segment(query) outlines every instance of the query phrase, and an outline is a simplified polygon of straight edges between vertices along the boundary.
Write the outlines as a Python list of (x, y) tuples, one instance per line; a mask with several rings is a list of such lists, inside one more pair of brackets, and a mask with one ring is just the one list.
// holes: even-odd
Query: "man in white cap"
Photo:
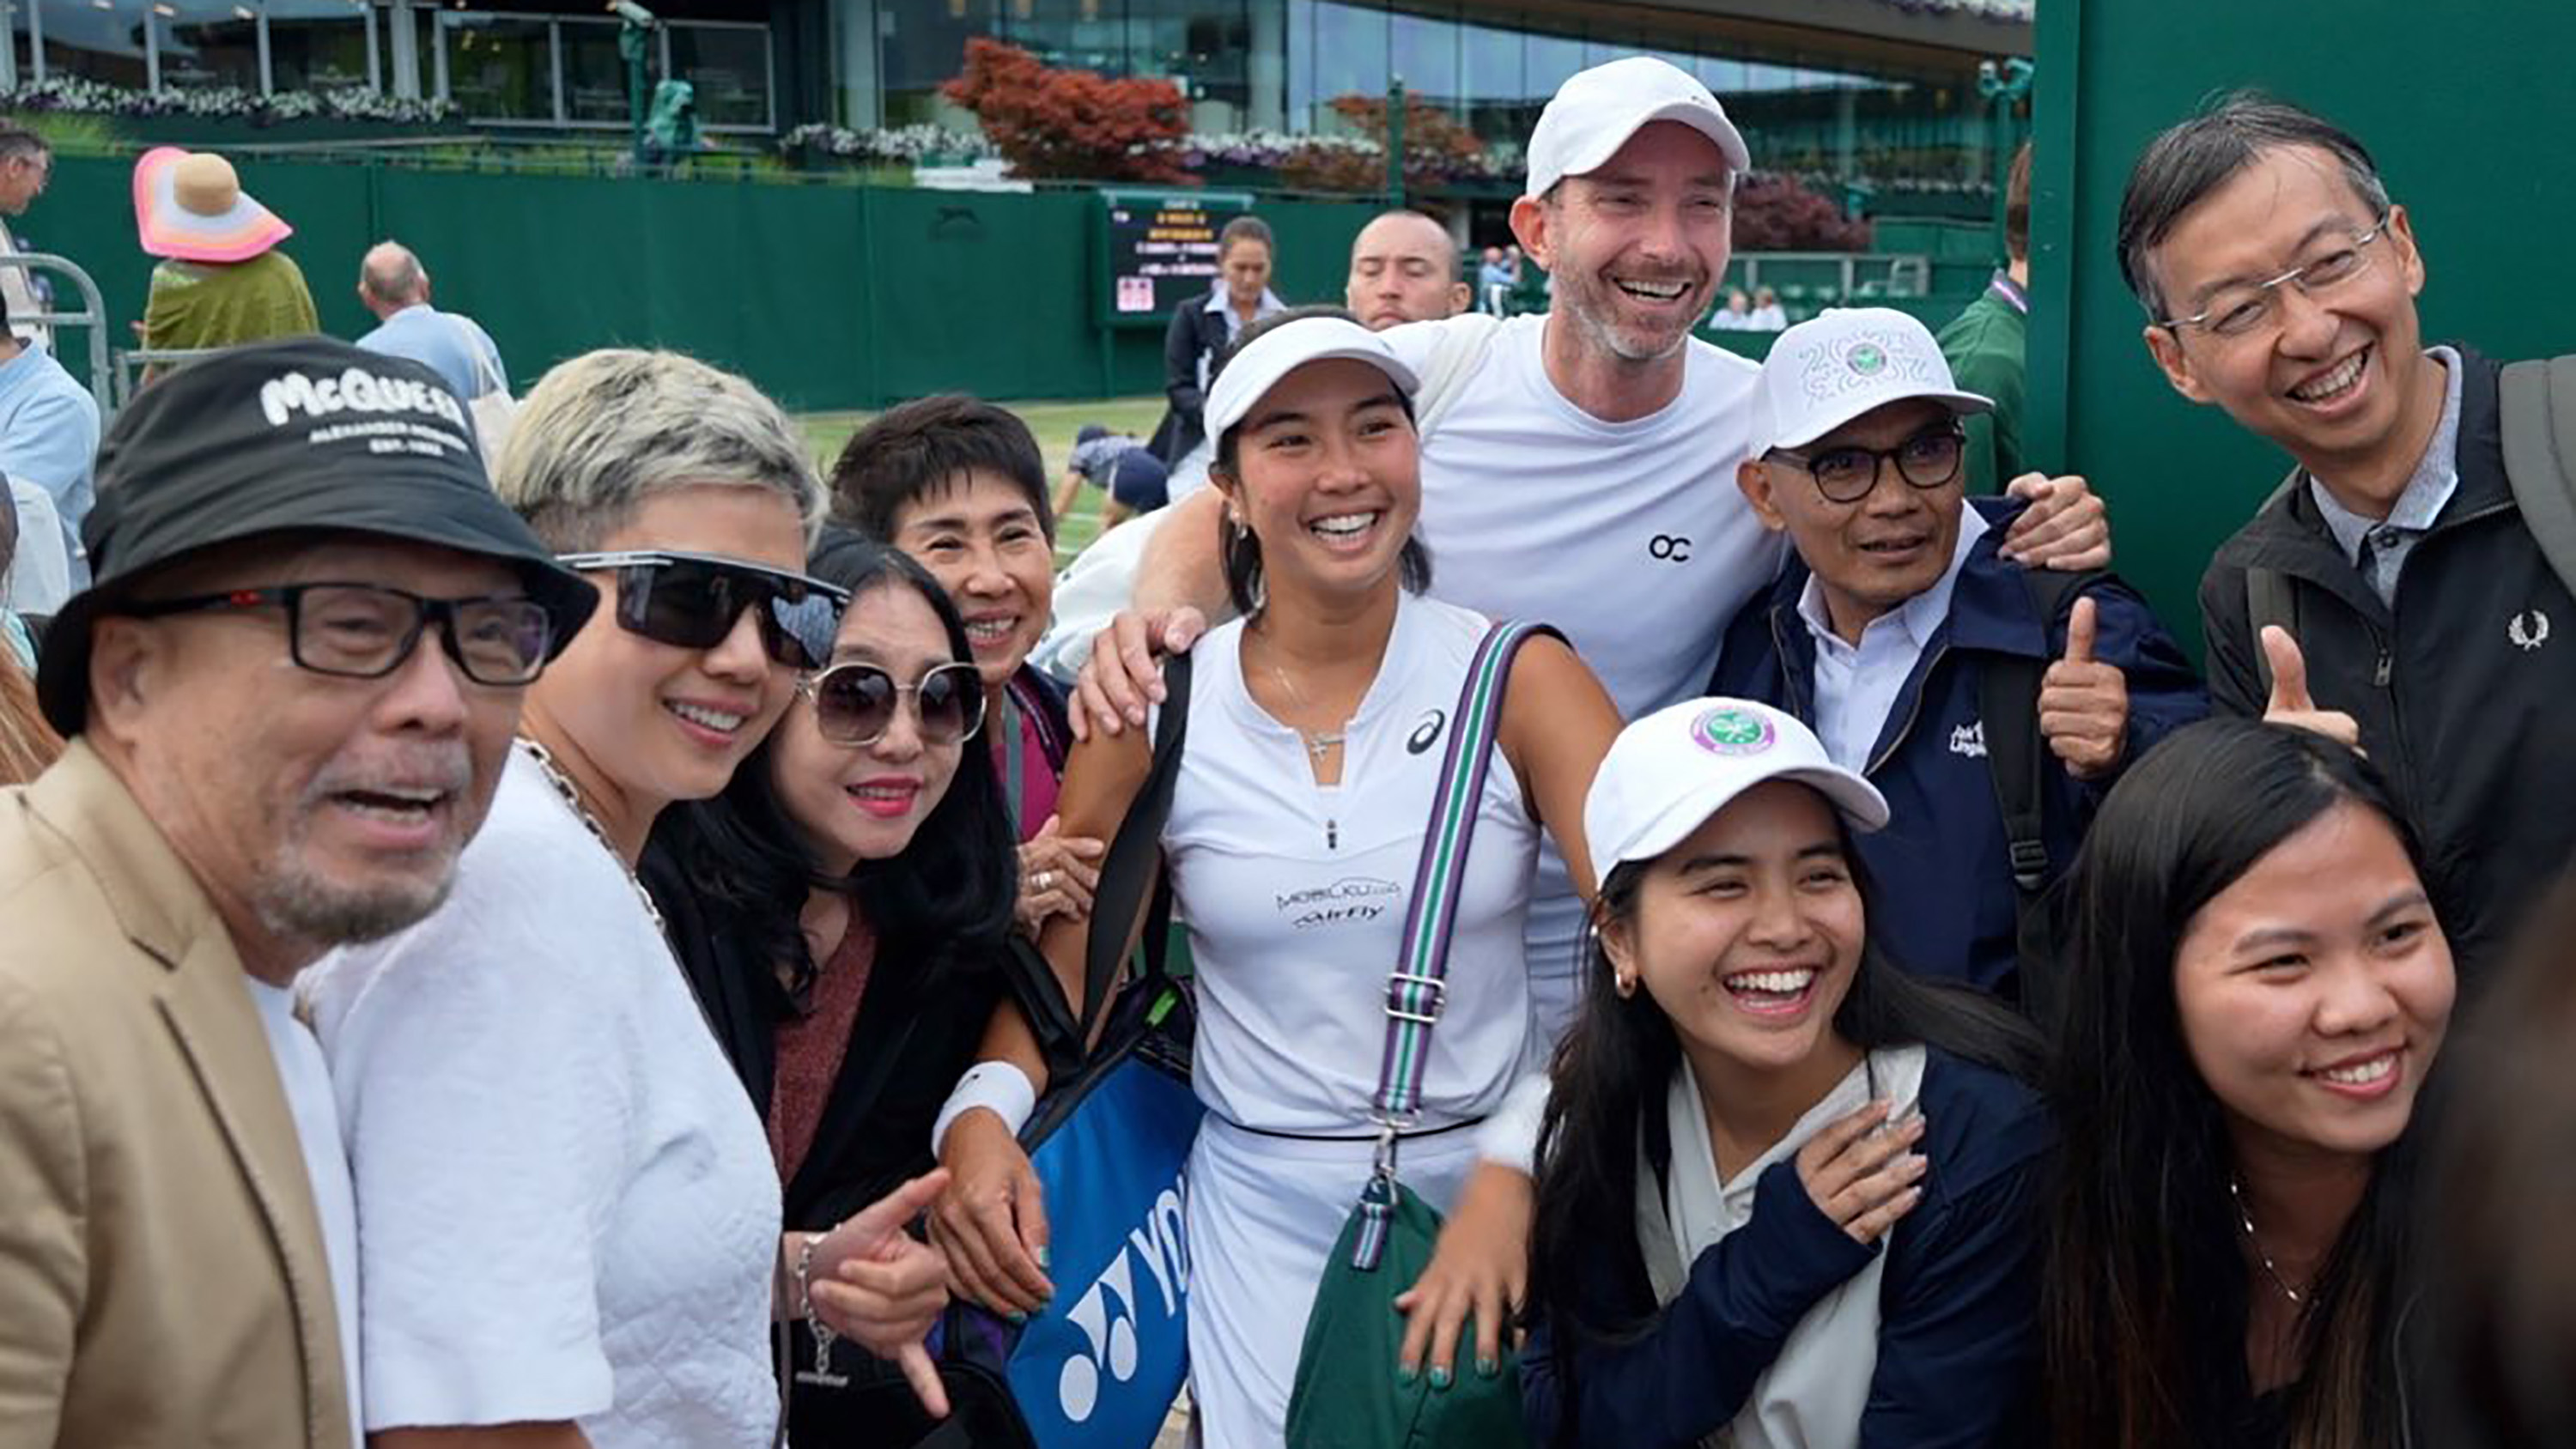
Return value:
[(2096, 803), (2126, 766), (2172, 730), (2208, 714), (2208, 698), (2188, 661), (2139, 595), (2109, 574), (2024, 571), (1998, 556), (2006, 527), (2027, 508), (2019, 499), (1968, 498), (1964, 418), (1988, 412), (1991, 400), (1959, 389), (1935, 338), (1920, 320), (1888, 308), (1830, 310), (1781, 334), (1757, 379), (1751, 455), (1736, 469), (1739, 488), (1763, 526), (1790, 539), (1796, 555), (1729, 629), (1709, 693), (1763, 700), (1812, 725), (1837, 766), (1865, 775), (1891, 801), (1893, 821), (1860, 846), (1906, 967), (2030, 1000), (2045, 984), (2021, 979), (2020, 961), (2043, 967), (2049, 957), (2040, 894), (2071, 861)]
[[(1729, 257), (1732, 190), (1750, 163), (1743, 141), (1715, 98), (1693, 77), (1661, 60), (1635, 56), (1580, 72), (1562, 85), (1529, 139), (1527, 184), (1510, 217), (1516, 237), (1553, 278), (1553, 310), (1500, 322), (1478, 315), (1395, 328), (1385, 335), (1423, 381), (1422, 537), (1434, 557), (1434, 595), (1496, 617), (1534, 619), (1562, 628), (1629, 718), (1699, 692), (1715, 666), (1723, 627), (1777, 573), (1783, 553), (1734, 488), (1735, 466), (1747, 456), (1754, 364), (1691, 336), (1721, 284)], [(1226, 600), (1217, 555), (1217, 500), (1211, 495), (1175, 503), (1148, 549), (1130, 605), (1085, 666), (1075, 725), (1139, 722), (1156, 683), (1149, 645), (1185, 646)], [(2108, 560), (2103, 510), (2079, 480), (2029, 476), (2014, 487), (2033, 504), (2008, 533), (2013, 556), (2050, 567), (2092, 567)], [(1528, 925), (1541, 1028), (1555, 1034), (1574, 1010), (1581, 908), (1552, 850), (1543, 862)]]

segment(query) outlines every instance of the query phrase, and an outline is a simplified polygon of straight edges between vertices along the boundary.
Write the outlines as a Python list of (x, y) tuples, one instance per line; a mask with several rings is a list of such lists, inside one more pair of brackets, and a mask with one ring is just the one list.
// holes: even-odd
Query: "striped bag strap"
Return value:
[(1389, 979), (1384, 1006), (1388, 1027), (1373, 1107), (1381, 1130), (1376, 1169), (1361, 1202), (1366, 1223), (1357, 1241), (1353, 1266), (1374, 1269), (1395, 1203), (1394, 1150), (1396, 1138), (1418, 1111), (1432, 1035), (1445, 1000), (1448, 953), (1479, 806), (1500, 722), (1511, 665), (1523, 643), (1541, 634), (1562, 637), (1543, 625), (1505, 621), (1494, 626), (1477, 647), (1463, 682), (1419, 860), (1405, 925), (1400, 961)]

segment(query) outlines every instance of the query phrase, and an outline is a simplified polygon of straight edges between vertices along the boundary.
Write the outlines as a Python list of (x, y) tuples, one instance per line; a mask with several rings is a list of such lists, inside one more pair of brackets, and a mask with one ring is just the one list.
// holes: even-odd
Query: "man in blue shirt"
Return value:
[[(2026, 900), (2069, 865), (2096, 803), (2126, 766), (2172, 729), (2208, 713), (2207, 697), (2186, 659), (2137, 594), (2108, 574), (2037, 575), (2010, 562), (2001, 549), (2018, 500), (1965, 499), (1966, 445), (1959, 418), (1988, 409), (1989, 399), (1959, 389), (1931, 333), (1916, 318), (1888, 309), (1842, 309), (1786, 330), (1762, 366), (1752, 458), (1739, 467), (1738, 482), (1764, 526), (1787, 534), (1797, 554), (1730, 627), (1710, 693), (1754, 699), (1788, 711), (1813, 728), (1836, 764), (1865, 776), (1892, 804), (1890, 826), (1859, 841), (1904, 966), (2030, 999), (2017, 971), (2024, 951), (2046, 941), (2023, 935)], [(2006, 819), (2003, 767), (2037, 818), (2018, 830)]]
[(100, 437), (100, 411), (96, 399), (43, 348), (20, 340), (0, 326), (0, 474), (39, 486), (51, 499), (71, 565), (70, 582), (72, 589), (86, 588), (91, 572), (80, 542), (80, 528), (94, 501), (92, 466)]
[(355, 341), (360, 348), (419, 361), (439, 372), (460, 399), (469, 401), (495, 391), (507, 392), (507, 374), (492, 338), (468, 316), (436, 310), (430, 303), (430, 278), (414, 253), (397, 242), (385, 241), (370, 249), (363, 259), (358, 294), (363, 304), (379, 318), (381, 325)]

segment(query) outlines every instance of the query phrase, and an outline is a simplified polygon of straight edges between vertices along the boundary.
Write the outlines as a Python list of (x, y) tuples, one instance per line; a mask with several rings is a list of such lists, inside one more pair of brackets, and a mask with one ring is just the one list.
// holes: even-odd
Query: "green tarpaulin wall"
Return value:
[(2144, 315), (2121, 283), (2114, 246), (2119, 200), (2129, 169), (2147, 140), (2218, 90), (2254, 85), (2322, 112), (2358, 135), (2379, 161), (2393, 200), (2408, 207), (2429, 268), (2421, 305), (2428, 340), (2461, 339), (2504, 359), (2576, 350), (2576, 314), (2558, 292), (2576, 200), (2557, 140), (2576, 132), (2576, 89), (2566, 71), (2576, 47), (2576, 6), (2532, 0), (2348, 0), (2329, 6), (2210, 0), (2044, 0), (2038, 18), (2030, 438), (2038, 462), (2083, 472), (2111, 502), (2121, 571), (2143, 586), (2178, 633), (2197, 639), (2196, 580), (2213, 547), (2251, 515), (2288, 467), (2287, 455), (2171, 392), (2139, 338)]
[[(238, 165), (245, 189), (297, 227), (284, 247), (308, 275), (327, 331), (352, 338), (373, 324), (353, 295), (358, 261), (371, 243), (392, 236), (421, 254), (441, 306), (471, 314), (494, 334), (521, 388), (555, 361), (601, 345), (674, 347), (743, 373), (796, 410), (871, 407), (948, 388), (1013, 399), (1154, 393), (1162, 388), (1160, 329), (1100, 330), (1092, 313), (1096, 202), (1090, 193), (964, 193), (914, 189), (446, 173), (389, 167), (248, 160)], [(97, 278), (110, 311), (111, 345), (128, 346), (147, 291), (150, 261), (137, 250), (127, 161), (60, 157), (49, 191), (14, 226), (28, 248), (67, 254)], [(1350, 240), (1374, 206), (1300, 200), (1259, 207), (1280, 240), (1276, 289), (1291, 302), (1339, 300)]]

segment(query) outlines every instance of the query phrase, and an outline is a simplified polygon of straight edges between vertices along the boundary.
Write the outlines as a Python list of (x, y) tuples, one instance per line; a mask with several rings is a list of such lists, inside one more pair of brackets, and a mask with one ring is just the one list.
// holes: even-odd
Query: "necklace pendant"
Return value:
[(1344, 744), (1344, 736), (1339, 732), (1305, 737), (1305, 743), (1311, 757), (1320, 762), (1330, 751)]

